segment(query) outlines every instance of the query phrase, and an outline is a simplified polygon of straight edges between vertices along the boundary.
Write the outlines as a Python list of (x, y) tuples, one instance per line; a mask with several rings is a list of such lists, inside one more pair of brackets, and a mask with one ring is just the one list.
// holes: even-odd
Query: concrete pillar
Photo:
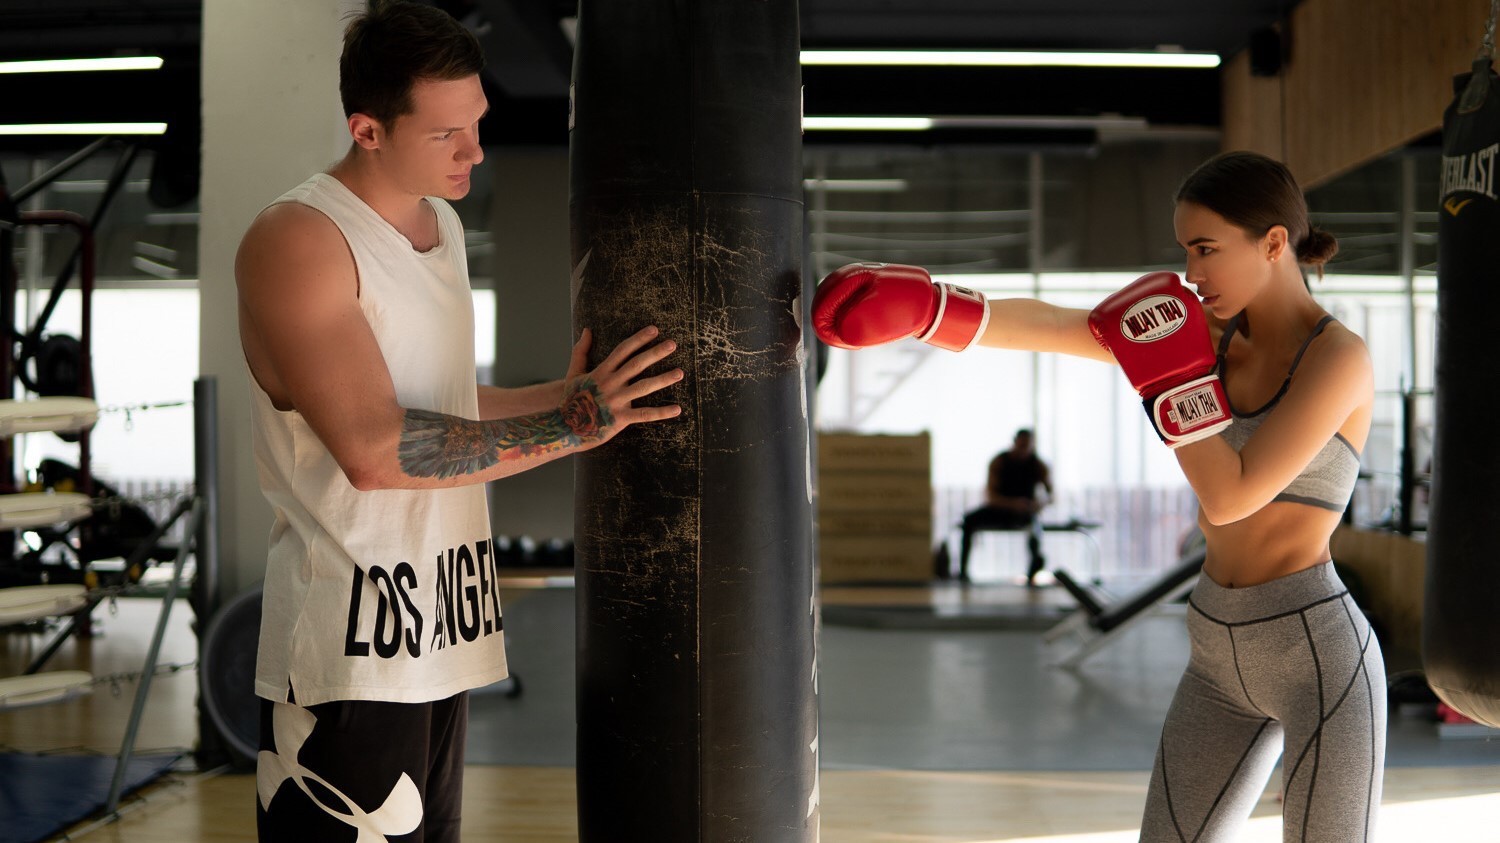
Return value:
[(248, 382), (238, 337), (234, 258), (241, 237), (257, 213), (280, 194), (342, 156), (349, 142), (338, 95), (338, 61), (345, 16), (364, 7), (360, 0), (204, 0), (202, 54), (203, 141), (200, 237), (200, 371), (219, 380), (221, 600), (261, 581), (265, 570), (270, 510), (259, 490), (252, 452)]

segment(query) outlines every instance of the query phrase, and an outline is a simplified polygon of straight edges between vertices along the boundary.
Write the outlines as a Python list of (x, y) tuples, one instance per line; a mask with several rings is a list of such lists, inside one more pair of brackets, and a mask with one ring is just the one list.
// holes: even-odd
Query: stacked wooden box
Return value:
[(821, 433), (818, 438), (818, 531), (822, 583), (877, 582), (914, 582), (931, 580), (933, 573), (931, 458), (930, 436), (926, 433), (905, 436)]
[(1369, 604), (1360, 606), (1382, 621), (1381, 645), (1388, 655), (1395, 653), (1404, 658), (1420, 653), (1426, 565), (1426, 543), (1412, 537), (1386, 531), (1339, 526), (1330, 541), (1333, 558), (1337, 564), (1352, 570), (1359, 578), (1362, 594), (1357, 596)]

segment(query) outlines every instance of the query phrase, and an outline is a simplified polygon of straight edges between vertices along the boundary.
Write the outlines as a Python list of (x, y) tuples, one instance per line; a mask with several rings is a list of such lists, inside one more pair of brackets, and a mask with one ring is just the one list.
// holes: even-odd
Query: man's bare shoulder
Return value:
[(343, 237), (335, 223), (321, 211), (299, 202), (280, 202), (266, 208), (255, 218), (242, 240), (241, 249), (267, 247), (315, 248), (321, 245), (325, 248), (342, 245)]
[(336, 224), (321, 211), (298, 202), (281, 202), (268, 207), (256, 217), (242, 239), (236, 259), (236, 275), (239, 285), (275, 283), (274, 279), (300, 276), (304, 281), (314, 276), (353, 275), (354, 267), (345, 239)]

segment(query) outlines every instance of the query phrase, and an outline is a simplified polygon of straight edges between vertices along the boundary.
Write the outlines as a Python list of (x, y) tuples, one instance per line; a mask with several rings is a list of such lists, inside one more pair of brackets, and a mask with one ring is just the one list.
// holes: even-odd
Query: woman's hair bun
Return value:
[(1307, 235), (1297, 247), (1297, 258), (1299, 263), (1306, 265), (1316, 265), (1320, 266), (1326, 263), (1337, 254), (1339, 247), (1336, 238), (1325, 230), (1313, 225)]

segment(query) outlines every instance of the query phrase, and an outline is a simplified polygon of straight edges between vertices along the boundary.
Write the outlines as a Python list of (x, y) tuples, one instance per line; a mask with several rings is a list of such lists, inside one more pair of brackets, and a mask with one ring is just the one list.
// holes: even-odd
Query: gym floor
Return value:
[[(1073, 672), (1051, 668), (1039, 630), (872, 628), (824, 622), (821, 643), (822, 838), (826, 841), (1099, 843), (1134, 840), (1159, 727), (1188, 652), (1180, 615), (1170, 612), (1144, 620)], [(523, 687), (518, 697), (483, 689), (472, 696), (465, 802), (466, 841), (563, 841), (577, 838), (573, 781), (573, 591), (567, 588), (510, 592), (506, 601), (510, 662)], [(1500, 740), (1439, 740), (1435, 725), (1409, 707), (1391, 714), (1383, 813), (1377, 840), (1431, 839), (1435, 828), (1449, 841), (1494, 840), (1493, 820), (1500, 815)], [(120, 821), (94, 828), (80, 824), (71, 834), (99, 841), (254, 841), (254, 779), (248, 774), (191, 771), (189, 755), (182, 769), (127, 802)], [(117, 697), (102, 685), (90, 697), (0, 714), (0, 744), (21, 751), (117, 752), (135, 686), (126, 684)], [(97, 609), (97, 636), (65, 645), (48, 668), (90, 670), (97, 676), (139, 669), (160, 604), (155, 600), (131, 599)], [(1026, 590), (1007, 583), (887, 592), (879, 601), (927, 605), (935, 615), (952, 615), (973, 607), (1045, 609), (1068, 602), (1059, 588)], [(193, 745), (195, 672), (186, 670), (156, 678), (138, 744), (141, 753)], [(0, 637), (0, 676), (18, 672), (47, 638), (14, 631)], [(1275, 774), (1242, 840), (1281, 840)], [(195, 655), (189, 612), (174, 610), (162, 662), (191, 662)], [(868, 590), (826, 589), (828, 607), (871, 602)]]

